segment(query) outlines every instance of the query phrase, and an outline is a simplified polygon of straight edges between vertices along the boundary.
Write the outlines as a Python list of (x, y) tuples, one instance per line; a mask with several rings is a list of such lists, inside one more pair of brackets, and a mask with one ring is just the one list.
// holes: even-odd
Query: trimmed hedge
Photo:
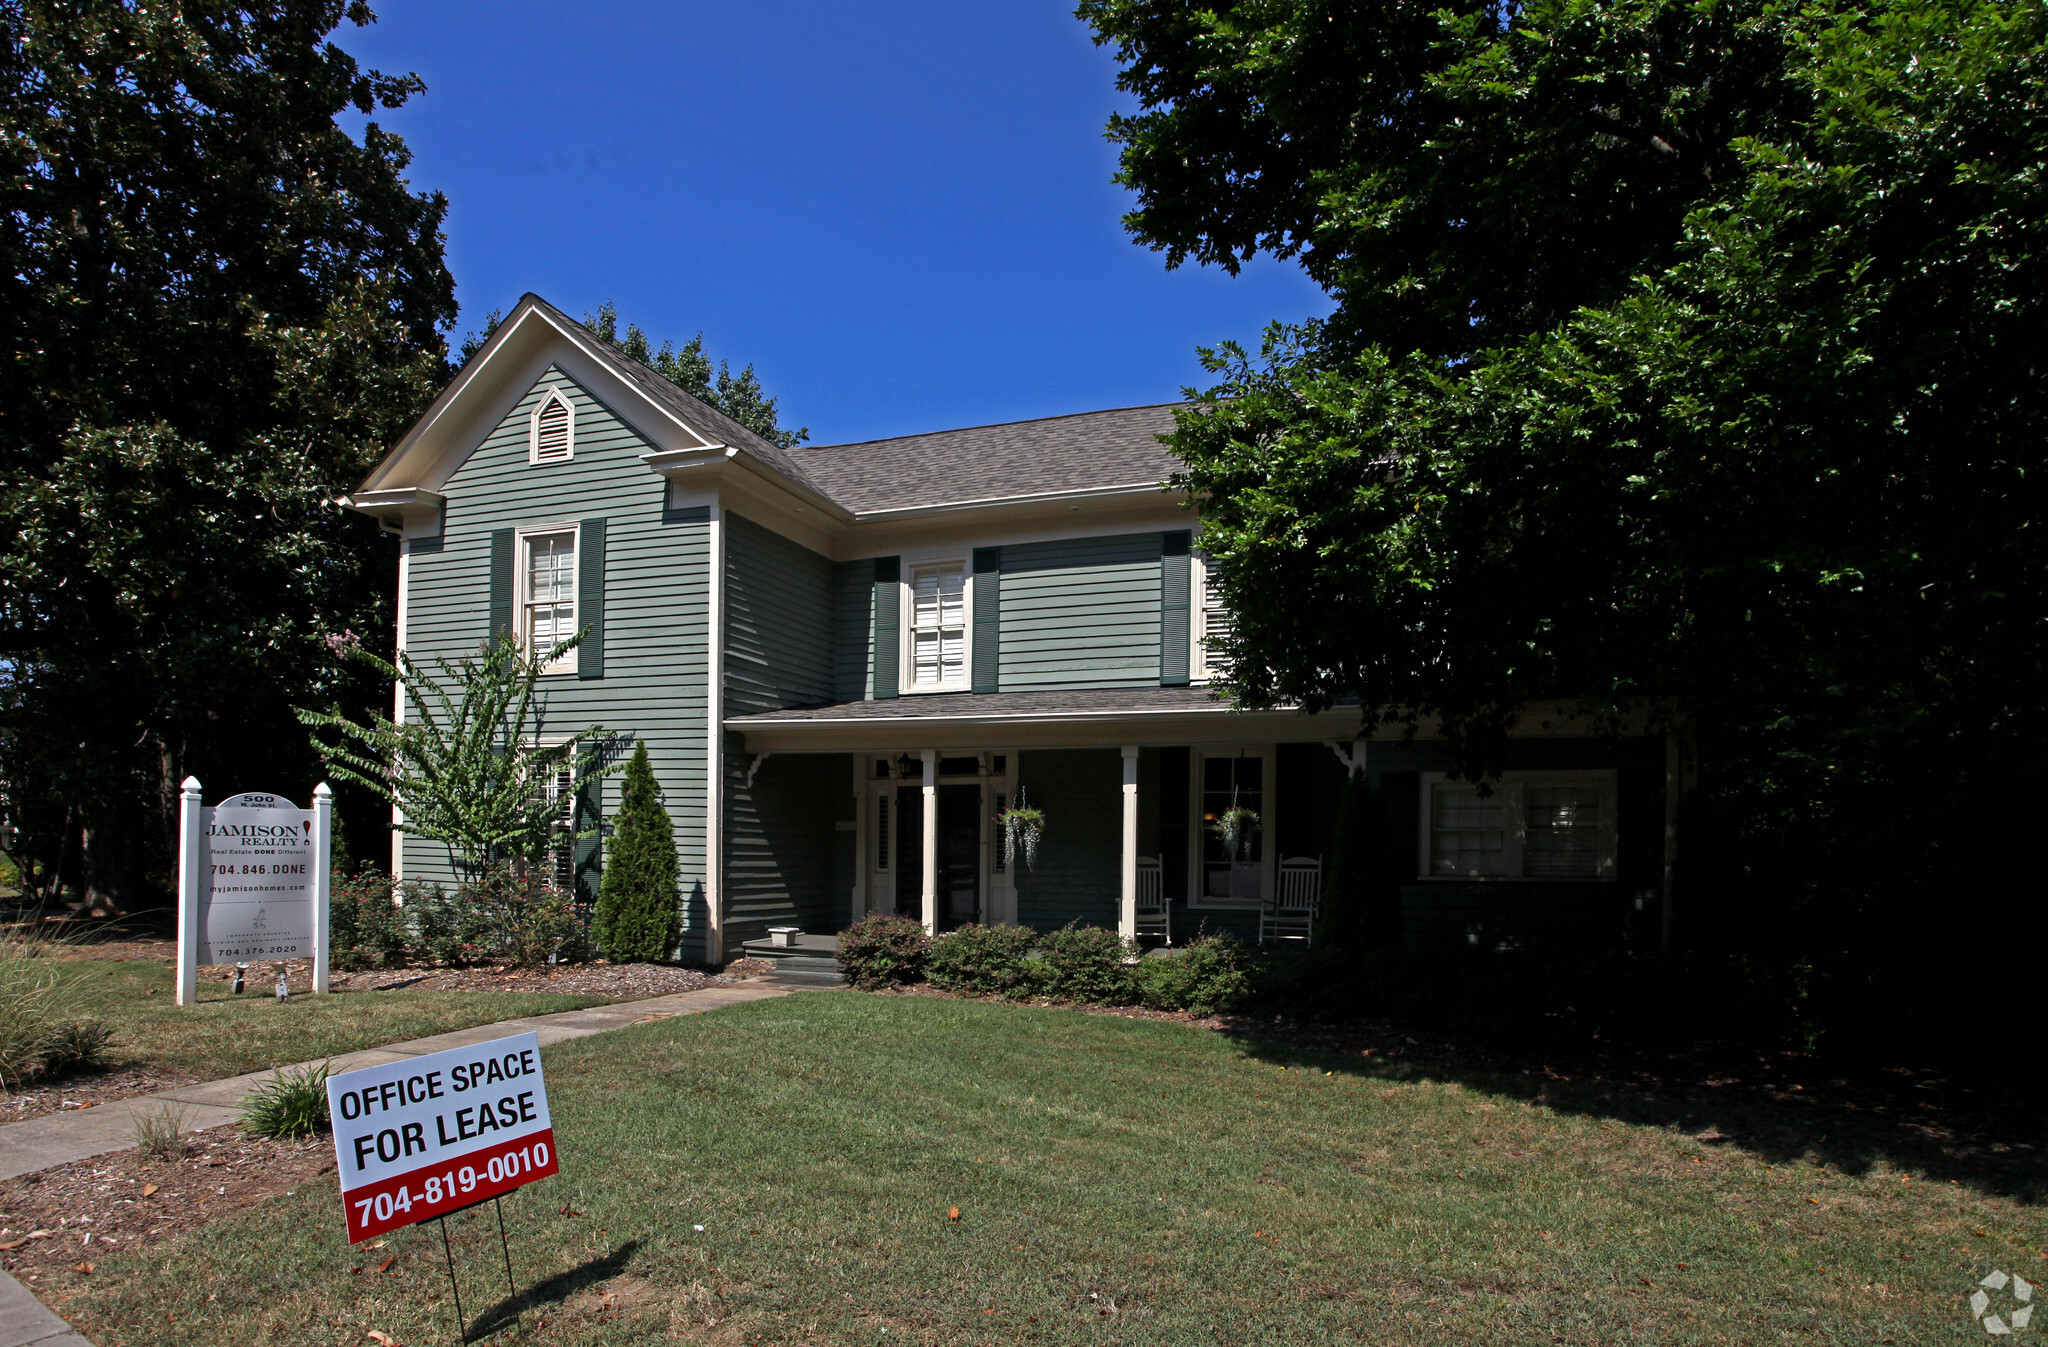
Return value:
[(849, 985), (866, 991), (924, 981), (932, 942), (921, 923), (902, 915), (873, 912), (840, 934), (837, 950), (838, 963)]
[(1113, 930), (1074, 923), (1048, 934), (1039, 941), (1039, 986), (1044, 994), (1057, 999), (1104, 1005), (1122, 1005), (1132, 1001), (1135, 988), (1131, 962), (1137, 955), (1136, 945)]
[(940, 936), (930, 946), (927, 975), (933, 985), (948, 991), (970, 995), (1026, 998), (1033, 994), (1038, 984), (1036, 961), (1031, 958), (1039, 940), (1033, 931), (1023, 927), (967, 925)]

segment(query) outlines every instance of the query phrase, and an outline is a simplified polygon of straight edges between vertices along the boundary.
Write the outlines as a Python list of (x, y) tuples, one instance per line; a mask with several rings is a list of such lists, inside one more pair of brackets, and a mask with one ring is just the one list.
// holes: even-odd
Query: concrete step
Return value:
[(749, 980), (748, 985), (783, 988), (813, 988), (817, 989), (838, 988), (846, 985), (843, 978), (835, 972), (788, 970), (778, 967), (777, 971)]

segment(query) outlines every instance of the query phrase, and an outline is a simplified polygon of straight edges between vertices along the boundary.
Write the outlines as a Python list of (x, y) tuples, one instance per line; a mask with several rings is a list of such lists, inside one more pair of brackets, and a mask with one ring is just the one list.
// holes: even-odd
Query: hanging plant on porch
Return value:
[(1005, 867), (1014, 868), (1016, 855), (1021, 849), (1027, 868), (1034, 869), (1038, 847), (1045, 825), (1044, 811), (1029, 805), (1026, 793), (1020, 790), (1015, 804), (1001, 811), (995, 818), (1002, 832)]
[(1234, 803), (1231, 807), (1219, 814), (1210, 826), (1232, 861), (1241, 859), (1251, 840), (1259, 831), (1260, 819), (1256, 811)]

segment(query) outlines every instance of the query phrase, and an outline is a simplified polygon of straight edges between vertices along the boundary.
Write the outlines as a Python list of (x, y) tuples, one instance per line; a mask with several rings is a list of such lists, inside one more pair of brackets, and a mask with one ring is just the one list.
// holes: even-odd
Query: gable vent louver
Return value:
[(572, 417), (570, 408), (558, 394), (552, 394), (543, 404), (535, 417), (533, 437), (532, 462), (541, 463), (569, 460), (573, 454), (571, 437)]

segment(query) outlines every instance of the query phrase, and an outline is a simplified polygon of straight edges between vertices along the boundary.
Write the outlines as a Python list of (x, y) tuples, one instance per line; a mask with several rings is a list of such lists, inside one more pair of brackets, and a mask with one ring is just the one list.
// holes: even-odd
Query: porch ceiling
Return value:
[(913, 695), (727, 718), (725, 726), (744, 735), (748, 751), (819, 752), (872, 748), (1080, 747), (1121, 744), (1173, 744), (1349, 738), (1358, 728), (1359, 712), (1347, 708), (1309, 717), (1293, 710), (1239, 711), (1204, 687), (1155, 687)]

